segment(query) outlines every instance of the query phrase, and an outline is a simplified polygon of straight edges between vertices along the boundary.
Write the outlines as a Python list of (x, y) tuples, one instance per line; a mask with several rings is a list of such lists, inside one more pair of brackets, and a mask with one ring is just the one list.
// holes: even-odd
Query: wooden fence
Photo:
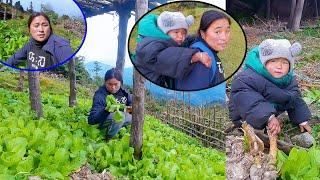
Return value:
[(165, 104), (161, 111), (151, 111), (146, 108), (146, 113), (154, 116), (159, 119), (164, 123), (169, 125), (186, 133), (189, 135), (198, 139), (202, 142), (204, 146), (216, 148), (225, 151), (225, 140), (226, 134), (224, 131), (226, 124), (229, 120), (228, 119), (228, 111), (226, 107), (222, 107), (217, 105), (215, 106), (212, 105), (208, 107), (194, 107), (189, 104), (179, 103), (175, 100), (171, 100)]

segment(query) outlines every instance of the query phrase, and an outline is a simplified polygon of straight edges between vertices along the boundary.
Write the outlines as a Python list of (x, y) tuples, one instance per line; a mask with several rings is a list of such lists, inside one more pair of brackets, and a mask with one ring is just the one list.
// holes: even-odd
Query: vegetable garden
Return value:
[(79, 95), (78, 106), (74, 108), (68, 107), (66, 92), (63, 88), (67, 82), (50, 79), (42, 75), (41, 82), (44, 110), (44, 117), (39, 120), (34, 120), (35, 116), (30, 112), (29, 105), (28, 92), (14, 92), (13, 87), (17, 84), (18, 73), (3, 72), (1, 76), (0, 91), (1, 107), (0, 142), (0, 178), (11, 179), (25, 179), (29, 176), (34, 175), (50, 179), (67, 179), (69, 175), (88, 162), (92, 169), (101, 172), (105, 169), (115, 177), (142, 178), (155, 178), (170, 179), (174, 178), (189, 179), (225, 179), (225, 154), (211, 148), (204, 148), (199, 141), (180, 132), (161, 124), (158, 120), (149, 115), (145, 117), (143, 153), (142, 160), (138, 161), (133, 158), (133, 148), (129, 147), (129, 129), (122, 129), (115, 139), (105, 142), (104, 132), (99, 131), (96, 126), (87, 125), (87, 115), (91, 105), (91, 99), (87, 99), (89, 93), (87, 89), (79, 86)]

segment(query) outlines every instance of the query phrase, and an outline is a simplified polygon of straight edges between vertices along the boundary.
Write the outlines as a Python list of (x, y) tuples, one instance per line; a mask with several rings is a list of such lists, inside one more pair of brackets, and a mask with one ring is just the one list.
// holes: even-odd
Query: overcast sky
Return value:
[(60, 16), (65, 14), (66, 15), (79, 17), (82, 16), (81, 10), (79, 9), (77, 5), (73, 0), (13, 0), (13, 5), (18, 1), (20, 1), (20, 3), (24, 9), (25, 10), (30, 7), (30, 2), (32, 1), (34, 10), (37, 11), (39, 11), (41, 6), (41, 4), (50, 4), (54, 11), (60, 15)]
[[(97, 61), (105, 63), (112, 66), (115, 66), (117, 57), (118, 27), (118, 16), (115, 12), (110, 14), (106, 14), (90, 17), (92, 18), (87, 18), (87, 35), (84, 43), (82, 47), (77, 54), (85, 57), (85, 61), (88, 62), (93, 61)], [(134, 25), (135, 19), (133, 15), (129, 20), (128, 25), (128, 29), (127, 31), (129, 36), (130, 31)], [(225, 0), (215, 0), (213, 4), (224, 9), (225, 9)], [(132, 65), (130, 60), (126, 49), (125, 51), (126, 53), (125, 67), (130, 67)], [(212, 3), (212, 0), (201, 0), (203, 1)]]

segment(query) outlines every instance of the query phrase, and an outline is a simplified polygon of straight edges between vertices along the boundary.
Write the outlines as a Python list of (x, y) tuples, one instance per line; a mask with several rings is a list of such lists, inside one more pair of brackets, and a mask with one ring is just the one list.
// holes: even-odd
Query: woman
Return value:
[[(231, 22), (230, 18), (223, 13), (215, 10), (210, 10), (203, 13), (198, 31), (197, 37), (190, 47), (198, 49), (202, 52), (205, 52), (211, 57), (212, 63), (211, 69), (206, 67), (200, 63), (196, 63), (189, 75), (181, 79), (176, 79), (176, 89), (181, 90), (195, 90), (202, 89), (214, 86), (224, 81), (224, 72), (222, 67), (221, 62), (217, 55), (217, 53), (224, 50), (226, 46), (230, 39), (230, 26)], [(223, 87), (225, 93), (225, 83), (220, 86), (221, 91)]]
[(93, 98), (93, 102), (88, 119), (88, 123), (92, 125), (99, 124), (99, 129), (106, 129), (107, 134), (105, 138), (110, 139), (116, 135), (120, 130), (123, 127), (131, 124), (132, 116), (128, 112), (123, 112), (124, 118), (121, 122), (115, 122), (113, 117), (115, 113), (108, 112), (106, 109), (107, 104), (106, 101), (106, 97), (109, 95), (113, 95), (118, 102), (126, 105), (127, 106), (132, 106), (132, 95), (128, 93), (121, 87), (123, 83), (123, 79), (121, 73), (117, 69), (113, 68), (106, 72), (105, 77), (105, 81), (104, 85), (99, 88), (95, 93)]
[(138, 34), (138, 44), (136, 50), (136, 58), (133, 62), (137, 70), (149, 80), (161, 86), (172, 89), (175, 89), (174, 78), (181, 78), (188, 74), (193, 67), (193, 63), (199, 62), (209, 67), (211, 66), (211, 60), (205, 53), (201, 53), (196, 49), (189, 48), (183, 45), (188, 29), (193, 23), (193, 16), (189, 16), (185, 17), (181, 12), (174, 12), (164, 11), (158, 16), (154, 14), (149, 14), (139, 21)]
[(71, 57), (73, 53), (68, 40), (62, 38), (54, 34), (53, 33), (52, 28), (49, 17), (45, 14), (40, 12), (32, 14), (29, 18), (28, 23), (29, 32), (31, 36), (29, 42), (25, 44), (23, 48), (18, 51), (5, 63), (11, 66), (16, 66), (23, 61), (27, 60), (27, 67), (30, 69), (42, 69), (51, 67), (57, 64), (66, 60)]

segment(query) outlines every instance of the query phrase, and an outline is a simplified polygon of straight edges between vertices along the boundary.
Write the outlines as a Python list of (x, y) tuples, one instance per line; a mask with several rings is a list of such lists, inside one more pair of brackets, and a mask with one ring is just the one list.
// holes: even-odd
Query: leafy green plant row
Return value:
[(77, 170), (88, 161), (94, 170), (100, 172), (106, 169), (112, 173), (115, 177), (126, 177), (136, 179), (151, 179), (155, 178), (170, 179), (176, 178), (187, 179), (225, 179), (225, 157), (224, 153), (209, 148), (205, 148), (200, 145), (198, 141), (180, 132), (167, 127), (152, 117), (148, 116), (145, 117), (143, 152), (142, 160), (138, 161), (133, 158), (133, 148), (129, 147), (130, 127), (126, 129), (122, 129), (118, 136), (106, 143), (103, 139), (105, 134), (94, 126), (87, 125), (87, 115), (91, 105), (91, 100), (86, 100), (80, 99), (78, 107), (74, 108), (69, 108), (67, 102), (67, 96), (60, 96), (52, 93), (42, 92), (42, 102), (44, 106), (44, 118), (38, 120), (34, 120), (34, 115), (30, 112), (28, 94), (20, 92), (12, 92), (0, 87), (0, 179), (27, 179), (28, 176), (37, 175), (47, 179), (68, 179), (68, 175)]
[[(130, 137), (129, 131), (123, 129), (119, 136), (123, 138), (112, 140), (107, 144), (101, 144), (90, 147), (88, 153), (91, 161), (89, 161), (99, 172), (106, 168), (110, 170), (112, 174), (118, 177), (128, 177), (131, 179), (201, 179), (225, 179), (225, 157), (224, 153), (208, 148), (202, 147), (197, 140), (187, 136), (181, 132), (172, 129), (165, 126), (151, 116), (146, 116), (145, 118), (143, 151), (142, 160), (138, 161), (133, 158), (133, 148), (128, 146)], [(97, 147), (97, 151), (93, 150)]]
[(20, 26), (24, 26), (24, 28), (26, 28), (26, 24), (24, 24), (20, 23), (17, 27), (10, 26), (10, 23), (8, 26), (8, 23), (4, 21), (0, 21), (0, 59), (2, 60), (6, 60), (10, 57), (18, 50), (23, 47), (23, 46), (27, 41), (28, 43), (29, 38), (28, 36), (22, 33), (22, 27)]
[(320, 147), (316, 146), (314, 146), (308, 150), (302, 149), (293, 148), (290, 153), (289, 156), (285, 155), (284, 153), (279, 151), (278, 154), (278, 158), (277, 167), (280, 171), (280, 175), (281, 179), (287, 179), (298, 180), (302, 179), (309, 180), (319, 180), (320, 178)]

